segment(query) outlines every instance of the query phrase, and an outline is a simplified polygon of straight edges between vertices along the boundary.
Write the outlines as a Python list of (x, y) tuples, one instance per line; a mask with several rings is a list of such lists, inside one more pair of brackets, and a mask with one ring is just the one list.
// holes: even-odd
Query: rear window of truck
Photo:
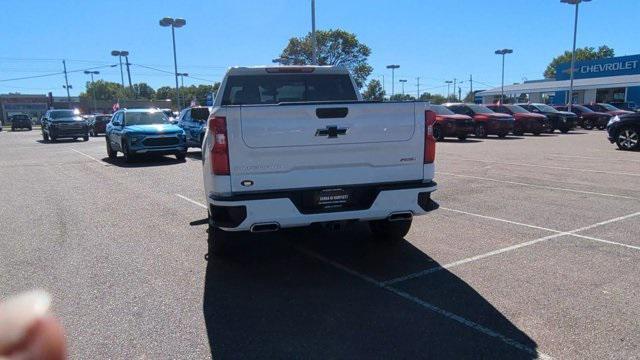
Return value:
[(349, 75), (321, 75), (295, 74), (293, 75), (247, 75), (232, 76), (228, 78), (221, 105), (237, 105), (276, 104), (286, 102), (340, 101), (357, 101), (357, 96)]

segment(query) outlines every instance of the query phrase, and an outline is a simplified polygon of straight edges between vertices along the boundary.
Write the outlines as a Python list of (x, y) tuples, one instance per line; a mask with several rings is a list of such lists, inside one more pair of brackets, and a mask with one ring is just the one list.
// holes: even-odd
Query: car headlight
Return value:
[(137, 143), (141, 141), (143, 137), (139, 136), (132, 136), (131, 135), (130, 140), (132, 144)]
[(615, 123), (620, 121), (620, 119), (618, 115), (617, 115), (613, 117), (609, 120), (609, 121), (607, 125), (608, 126), (609, 126)]

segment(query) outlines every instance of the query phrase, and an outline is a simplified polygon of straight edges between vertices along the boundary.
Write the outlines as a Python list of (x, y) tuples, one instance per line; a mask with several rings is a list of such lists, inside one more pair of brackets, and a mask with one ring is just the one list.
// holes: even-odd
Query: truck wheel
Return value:
[(507, 138), (505, 137), (509, 134), (507, 133), (499, 133), (497, 136), (500, 138)]
[(465, 134), (466, 135), (462, 135), (458, 136), (458, 139), (461, 141), (465, 141), (467, 139), (467, 135)]
[(560, 129), (561, 133), (566, 134), (568, 133), (570, 129), (568, 128), (562, 128)]
[(632, 150), (640, 148), (640, 133), (637, 129), (629, 128), (622, 128), (618, 134), (616, 139), (616, 143), (619, 149), (624, 150)]
[(391, 222), (385, 219), (386, 220), (380, 220), (370, 221), (368, 224), (373, 236), (373, 239), (377, 241), (392, 242), (400, 240), (404, 238), (410, 229), (412, 222), (411, 220), (403, 221), (397, 221)]
[(480, 124), (475, 127), (475, 136), (479, 138), (486, 138), (487, 136), (486, 126), (484, 124)]
[(228, 244), (233, 234), (229, 232), (220, 229), (214, 226), (209, 225), (208, 232), (208, 255), (211, 256), (212, 255), (221, 256), (228, 252)]
[(186, 158), (186, 153), (184, 152), (180, 152), (175, 154), (177, 160), (182, 161), (184, 161)]
[(125, 141), (122, 145), (122, 150), (124, 157), (126, 163), (132, 163), (135, 159), (134, 160), (134, 155), (130, 153), (130, 151), (126, 142)]
[(108, 137), (105, 137), (106, 141), (106, 148), (109, 159), (116, 159), (117, 155), (117, 152), (114, 150), (112, 148)]
[(87, 135), (83, 137), (83, 141), (89, 141), (89, 135)]
[(49, 142), (49, 138), (48, 134), (46, 134), (43, 130), (42, 135), (43, 140), (45, 143)]

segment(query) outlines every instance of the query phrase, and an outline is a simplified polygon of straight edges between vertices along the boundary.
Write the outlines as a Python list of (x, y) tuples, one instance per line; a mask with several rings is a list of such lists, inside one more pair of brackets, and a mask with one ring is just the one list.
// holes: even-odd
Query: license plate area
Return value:
[(369, 187), (349, 187), (345, 188), (331, 188), (303, 191), (297, 199), (293, 199), (296, 206), (304, 214), (342, 211), (361, 210), (370, 208), (379, 191), (377, 189)]

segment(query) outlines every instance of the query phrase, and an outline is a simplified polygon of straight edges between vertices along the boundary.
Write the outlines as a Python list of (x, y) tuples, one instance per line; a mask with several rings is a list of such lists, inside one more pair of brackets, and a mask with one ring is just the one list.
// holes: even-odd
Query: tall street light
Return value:
[(98, 112), (97, 111), (96, 96), (96, 92), (94, 84), (94, 75), (97, 75), (101, 72), (97, 71), (89, 71), (85, 70), (84, 73), (90, 75), (91, 79), (92, 93), (93, 99), (93, 103), (94, 113)]
[(392, 70), (392, 96), (394, 95), (395, 75), (394, 77), (395, 71), (396, 69), (400, 68), (400, 65), (394, 64), (390, 65), (387, 65), (386, 68)]
[(181, 88), (184, 88), (184, 77), (188, 77), (190, 75), (187, 73), (178, 73), (177, 75), (181, 77)]
[(186, 20), (181, 18), (175, 18), (165, 17), (159, 21), (160, 26), (165, 27), (171, 27), (172, 35), (173, 48), (174, 64), (175, 84), (176, 88), (177, 104), (179, 111), (181, 108), (180, 95), (178, 83), (178, 78), (177, 61), (175, 39), (175, 28), (180, 28), (186, 25)]
[(403, 99), (405, 94), (404, 88), (404, 84), (408, 81), (405, 79), (400, 79), (399, 82), (401, 83), (402, 89), (402, 91)]
[(502, 55), (502, 73), (501, 90), (501, 94), (500, 103), (502, 104), (504, 100), (504, 71), (505, 59), (505, 55), (513, 53), (513, 49), (501, 49), (495, 51), (495, 54), (500, 55)]
[(311, 0), (311, 5), (312, 27), (312, 60), (314, 65), (318, 65), (317, 46), (316, 30), (315, 11), (315, 0)]
[[(121, 84), (123, 89), (125, 88), (124, 81), (124, 76), (122, 64), (122, 58), (123, 56), (128, 57), (129, 53), (128, 51), (120, 50), (113, 50), (110, 55), (119, 57), (119, 61), (121, 76)], [(128, 61), (127, 59), (127, 63), (128, 65)]]
[(449, 101), (450, 93), (450, 85), (454, 82), (450, 80), (448, 80), (444, 82), (447, 84), (447, 102)]
[(572, 109), (573, 97), (573, 87), (574, 77), (575, 55), (576, 44), (577, 32), (578, 16), (579, 4), (582, 2), (588, 2), (592, 0), (561, 0), (561, 3), (566, 3), (571, 5), (575, 5), (574, 31), (573, 38), (572, 56), (570, 68), (570, 85), (568, 105), (568, 110), (570, 113)]

